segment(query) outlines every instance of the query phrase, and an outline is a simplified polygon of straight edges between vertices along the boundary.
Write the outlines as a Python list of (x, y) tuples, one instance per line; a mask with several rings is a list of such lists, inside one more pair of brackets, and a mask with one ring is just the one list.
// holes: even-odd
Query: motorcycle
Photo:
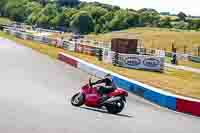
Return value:
[(107, 98), (105, 99), (107, 100), (102, 101), (102, 98), (100, 94), (98, 93), (97, 88), (92, 86), (91, 77), (89, 80), (89, 83), (84, 86), (80, 89), (80, 92), (76, 93), (71, 99), (71, 104), (74, 106), (79, 107), (83, 105), (85, 105), (89, 107), (100, 108), (101, 108), (105, 107), (109, 113), (116, 114), (121, 112), (124, 108), (126, 104), (126, 98), (128, 95), (128, 93), (122, 89), (118, 88), (117, 87), (114, 91), (107, 94), (105, 94)]

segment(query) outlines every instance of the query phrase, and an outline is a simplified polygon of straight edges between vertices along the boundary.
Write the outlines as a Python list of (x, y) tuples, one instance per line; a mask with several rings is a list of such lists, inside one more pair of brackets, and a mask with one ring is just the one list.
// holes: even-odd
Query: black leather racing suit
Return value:
[(102, 95), (105, 94), (107, 94), (115, 90), (116, 87), (114, 85), (112, 81), (113, 80), (111, 80), (108, 78), (104, 78), (104, 79), (96, 81), (95, 83), (92, 83), (92, 85), (100, 84), (104, 83), (106, 85), (98, 87), (97, 91)]

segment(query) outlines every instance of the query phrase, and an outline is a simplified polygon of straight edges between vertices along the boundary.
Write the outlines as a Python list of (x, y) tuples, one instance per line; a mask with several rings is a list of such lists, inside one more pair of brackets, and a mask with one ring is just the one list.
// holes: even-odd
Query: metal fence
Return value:
[[(71, 40), (55, 39), (49, 38), (45, 36), (38, 36), (26, 33), (20, 30), (19, 31), (12, 28), (4, 28), (4, 31), (9, 34), (13, 35), (19, 38), (24, 39), (36, 41), (42, 43), (53, 45), (53, 46), (58, 47), (64, 48), (64, 49), (73, 51), (90, 55), (95, 56), (98, 54), (99, 49), (103, 49), (103, 51), (105, 51), (104, 49), (111, 51), (111, 43), (105, 42), (99, 42), (91, 40), (81, 39), (76, 39), (69, 41)], [(169, 52), (164, 52), (164, 54), (163, 55), (163, 50), (161, 50), (150, 48), (146, 49), (148, 48), (139, 47), (137, 50), (137, 51), (140, 55), (157, 56), (162, 56), (173, 57), (171, 56), (175, 53)], [(196, 53), (197, 56), (193, 56), (192, 54), (180, 53), (176, 53), (177, 56), (179, 60), (188, 60), (196, 62), (200, 62), (200, 57), (198, 56), (200, 53), (200, 47), (195, 49), (194, 49)]]

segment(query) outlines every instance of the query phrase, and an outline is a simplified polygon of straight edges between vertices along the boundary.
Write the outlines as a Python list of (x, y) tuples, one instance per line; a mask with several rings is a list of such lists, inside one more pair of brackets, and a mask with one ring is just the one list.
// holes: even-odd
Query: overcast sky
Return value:
[(149, 8), (153, 8), (159, 11), (159, 12), (168, 11), (172, 13), (177, 13), (181, 11), (182, 11), (189, 15), (189, 14), (191, 15), (200, 16), (200, 0), (82, 0), (80, 1), (85, 1), (90, 2), (97, 1), (103, 3), (111, 4), (113, 5), (117, 5), (123, 8), (130, 8), (134, 9)]

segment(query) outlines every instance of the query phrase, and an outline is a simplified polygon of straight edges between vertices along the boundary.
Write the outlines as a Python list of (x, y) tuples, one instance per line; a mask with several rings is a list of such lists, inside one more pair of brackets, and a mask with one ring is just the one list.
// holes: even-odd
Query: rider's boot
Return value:
[(106, 101), (109, 97), (107, 95), (103, 94), (100, 99), (99, 102), (100, 103), (102, 103)]

